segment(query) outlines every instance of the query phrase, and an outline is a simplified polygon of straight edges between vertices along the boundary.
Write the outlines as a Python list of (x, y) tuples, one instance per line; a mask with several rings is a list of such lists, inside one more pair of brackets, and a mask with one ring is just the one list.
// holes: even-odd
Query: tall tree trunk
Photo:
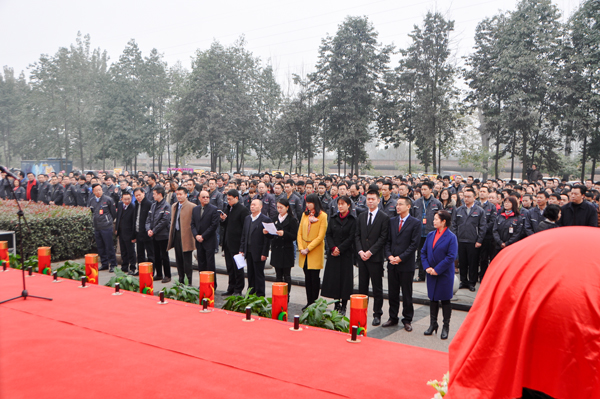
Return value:
[(488, 172), (489, 160), (488, 156), (489, 152), (489, 146), (490, 136), (487, 132), (486, 126), (487, 126), (486, 120), (480, 108), (478, 108), (477, 111), (480, 123), (479, 129), (482, 140), (482, 150), (485, 154), (482, 160), (482, 165), (483, 173), (482, 180), (486, 181), (488, 176)]
[(236, 141), (235, 157), (236, 165), (236, 170), (238, 171), (240, 170), (239, 155), (239, 141)]
[(514, 162), (515, 154), (516, 136), (516, 132), (517, 131), (513, 132), (512, 144), (511, 157), (511, 175), (510, 180), (513, 180), (514, 178)]
[(339, 148), (337, 152), (337, 157), (338, 175), (338, 177), (341, 173), (341, 152)]
[(81, 128), (80, 126), (78, 130), (79, 140), (80, 157), (81, 167), (82, 172), (85, 168), (84, 162), (83, 139), (83, 133)]
[(323, 155), (322, 160), (322, 174), (325, 175), (325, 139), (323, 139), (323, 147), (322, 151)]
[(495, 179), (498, 179), (499, 177), (499, 152), (500, 142), (499, 137), (499, 133), (498, 131), (498, 135), (496, 138), (496, 143), (495, 162)]
[(242, 139), (241, 159), (240, 169), (237, 171), (241, 171), (244, 170), (245, 166), (245, 139)]
[(412, 168), (411, 170), (412, 164), (412, 140), (409, 140), (408, 145), (409, 143), (408, 157), (409, 161), (408, 170), (408, 174), (411, 174), (412, 172)]
[(171, 137), (170, 132), (169, 125), (167, 122), (166, 126), (167, 130), (167, 144), (166, 149), (167, 147), (168, 168), (171, 168), (171, 154), (170, 149), (171, 141)]
[(587, 156), (587, 134), (585, 134), (584, 137), (582, 151), (582, 160), (581, 179), (582, 184), (585, 180), (585, 175)]
[(526, 172), (529, 165), (528, 157), (527, 153), (528, 149), (528, 140), (529, 134), (528, 129), (524, 129), (522, 133), (523, 137), (522, 161), (522, 175), (521, 179), (523, 179), (523, 180), (527, 178)]
[(258, 156), (259, 158), (258, 172), (260, 172), (262, 168), (262, 148), (263, 144), (261, 139), (260, 143), (259, 152)]

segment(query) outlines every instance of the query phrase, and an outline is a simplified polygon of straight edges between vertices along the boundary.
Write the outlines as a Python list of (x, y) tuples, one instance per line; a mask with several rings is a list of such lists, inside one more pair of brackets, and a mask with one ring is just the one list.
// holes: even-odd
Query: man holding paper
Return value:
[(221, 295), (225, 296), (236, 295), (241, 295), (245, 285), (243, 268), (238, 268), (233, 256), (239, 252), (241, 239), (245, 218), (249, 215), (249, 211), (243, 204), (239, 203), (239, 192), (236, 190), (228, 190), (227, 197), (228, 206), (225, 207), (225, 212), (220, 214), (221, 224), (224, 228), (223, 233), (224, 238), (223, 245), (227, 270), (229, 276), (228, 289)]
[(246, 216), (243, 228), (239, 253), (245, 256), (248, 270), (248, 285), (252, 292), (258, 296), (265, 296), (265, 283), (264, 268), (269, 252), (271, 235), (267, 235), (263, 234), (263, 223), (272, 223), (268, 217), (261, 213), (263, 202), (257, 198), (250, 203), (251, 215)]

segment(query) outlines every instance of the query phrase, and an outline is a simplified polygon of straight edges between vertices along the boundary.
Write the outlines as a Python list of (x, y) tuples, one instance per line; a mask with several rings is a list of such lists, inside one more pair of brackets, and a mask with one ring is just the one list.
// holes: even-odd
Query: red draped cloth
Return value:
[(537, 233), (501, 251), (489, 267), (471, 310), (449, 347), (450, 373), (449, 391), (445, 399), (519, 398), (523, 387), (543, 392), (554, 398), (600, 398), (600, 237), (600, 229), (591, 227), (562, 227)]

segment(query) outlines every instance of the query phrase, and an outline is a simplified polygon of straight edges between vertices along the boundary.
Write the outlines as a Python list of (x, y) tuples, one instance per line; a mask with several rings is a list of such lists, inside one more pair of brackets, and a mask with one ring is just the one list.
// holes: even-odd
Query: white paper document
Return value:
[(243, 269), (246, 265), (246, 261), (244, 256), (240, 254), (237, 254), (233, 256), (233, 258), (236, 263), (238, 269)]
[(273, 235), (277, 235), (277, 230), (274, 223), (266, 223), (264, 222), (262, 223), (264, 227), (268, 232), (269, 234)]

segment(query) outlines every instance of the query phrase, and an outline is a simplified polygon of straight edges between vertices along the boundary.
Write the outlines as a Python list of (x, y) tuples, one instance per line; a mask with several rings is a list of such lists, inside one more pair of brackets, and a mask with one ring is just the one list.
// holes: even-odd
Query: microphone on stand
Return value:
[(1, 165), (0, 166), (0, 170), (1, 172), (6, 174), (9, 177), (11, 177), (17, 180), (20, 180), (19, 177), (18, 177), (10, 171), (5, 167)]

